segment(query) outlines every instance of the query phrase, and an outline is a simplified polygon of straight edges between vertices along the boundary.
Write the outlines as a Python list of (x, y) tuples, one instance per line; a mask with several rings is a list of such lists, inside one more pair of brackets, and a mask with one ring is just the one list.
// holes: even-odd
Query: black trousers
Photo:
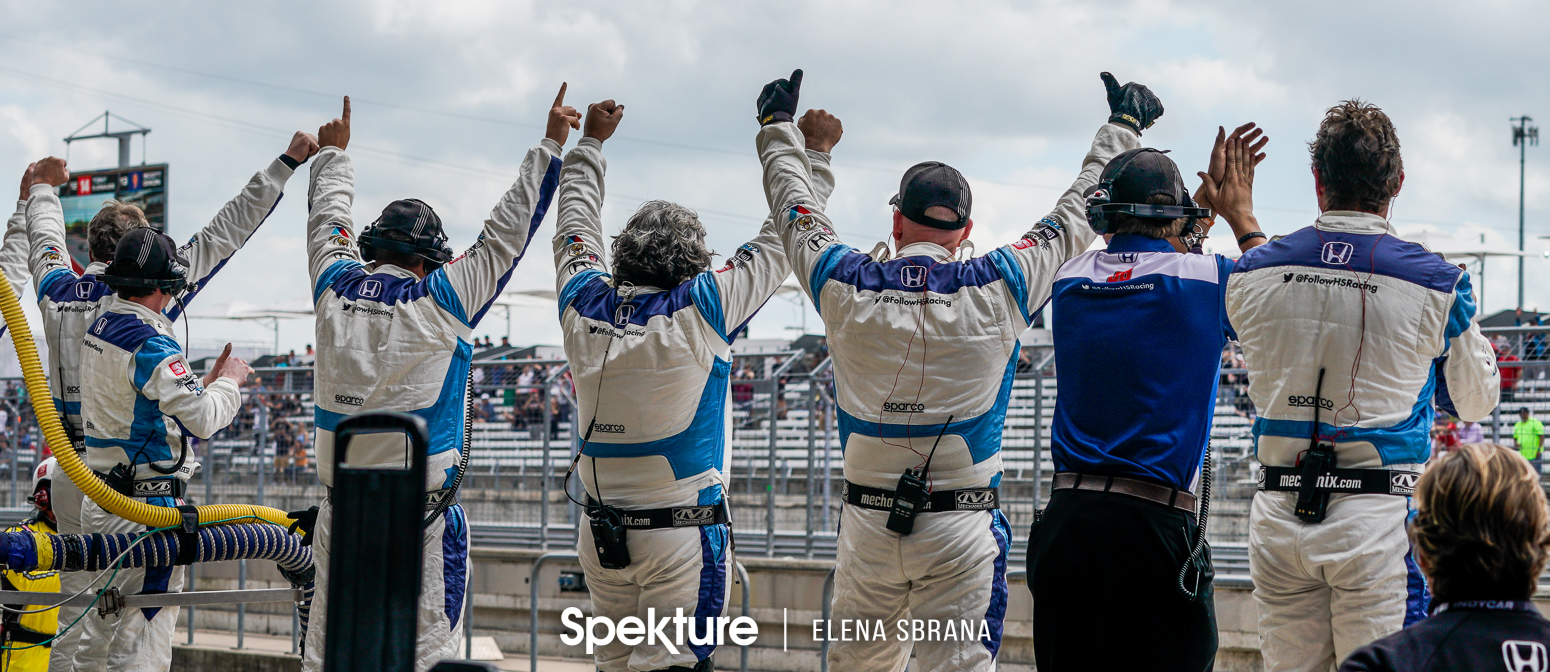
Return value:
[(1213, 575), (1208, 548), (1195, 563), (1185, 581), (1198, 595), (1191, 600), (1179, 588), (1179, 576), (1195, 537), (1195, 516), (1180, 510), (1119, 493), (1062, 490), (1054, 492), (1040, 520), (1032, 525), (1028, 546), (1028, 584), (1033, 595), (1035, 657), (1039, 672), (1130, 670), (1197, 672), (1213, 669), (1218, 642), (1211, 582)]

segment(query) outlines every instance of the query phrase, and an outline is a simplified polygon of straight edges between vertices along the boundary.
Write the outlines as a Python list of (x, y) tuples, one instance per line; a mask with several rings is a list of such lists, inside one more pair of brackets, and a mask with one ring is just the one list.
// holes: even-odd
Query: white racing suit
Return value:
[[(1467, 273), (1418, 245), (1398, 239), (1382, 216), (1330, 210), (1312, 226), (1243, 254), (1228, 281), (1227, 308), (1245, 355), (1257, 416), (1253, 428), (1259, 462), (1270, 467), (1292, 467), (1310, 446), (1315, 405), (1319, 408), (1318, 435), (1335, 443), (1337, 468), (1418, 471), (1430, 456), (1434, 403), (1470, 422), (1485, 418), (1498, 403), (1499, 379), (1493, 351), (1474, 321), (1476, 305)], [(1357, 649), (1425, 615), (1425, 583), (1410, 554), (1405, 532), (1409, 497), (1383, 494), (1332, 494), (1324, 523), (1305, 523), (1292, 512), (1297, 493), (1261, 491), (1253, 501), (1250, 519), (1250, 561), (1265, 670), (1324, 670)], [(1320, 369), (1325, 370), (1321, 390), (1315, 394)]]
[[(37, 184), (31, 190), (26, 212), (27, 260), (34, 280), (49, 360), (47, 371), (53, 403), (74, 442), (82, 440), (80, 362), (82, 337), (101, 312), (105, 301), (114, 291), (95, 277), (106, 269), (106, 262), (91, 262), (79, 277), (72, 269), (65, 238), (64, 210), (52, 186)], [(283, 187), (295, 171), (279, 157), (253, 176), (238, 195), (224, 205), (179, 251), (190, 263), (189, 286), (179, 300), (168, 306), (166, 315), (174, 320), (267, 218), (283, 196)], [(81, 533), (81, 492), (67, 476), (54, 483), (52, 500), (60, 533)], [(56, 671), (69, 669), (77, 646), (91, 619), (84, 619), (53, 643), (49, 668)], [(62, 590), (72, 594), (84, 588), (92, 577), (85, 572), (66, 572), (61, 575)], [(83, 610), (75, 607), (60, 607), (60, 627), (70, 624)], [(90, 663), (100, 669), (101, 657)]]
[[(352, 158), (339, 148), (325, 148), (313, 159), (309, 197), (308, 248), (316, 311), (317, 354), (315, 376), (316, 462), (321, 483), (332, 488), (334, 428), (346, 416), (372, 411), (401, 411), (424, 417), (430, 430), (426, 491), (448, 489), (456, 478), (464, 439), (466, 396), (472, 356), (471, 334), (501, 292), (547, 210), (559, 180), (559, 146), (546, 139), (526, 154), (518, 179), (493, 208), (477, 241), (462, 255), (422, 278), (394, 265), (362, 263), (353, 223), (354, 176)], [(415, 669), (422, 672), (444, 659), (462, 658), (463, 640), (459, 626), (466, 592), (468, 531), (462, 506), (455, 504), (425, 530)], [(320, 507), (312, 545), (317, 576), (303, 659), (303, 670), (322, 670), (327, 623), (331, 504), (326, 498)], [(406, 443), (363, 436), (350, 443), (351, 464), (404, 464)]]
[[(930, 242), (907, 245), (892, 259), (871, 257), (839, 242), (810, 190), (800, 134), (793, 123), (776, 123), (763, 128), (758, 138), (766, 191), (794, 271), (823, 318), (834, 363), (846, 481), (865, 487), (894, 491), (904, 470), (920, 468), (940, 433), (926, 483), (935, 491), (995, 488), (1001, 479), (1000, 441), (1019, 350), (1018, 337), (1048, 297), (1057, 269), (1085, 249), (1095, 236), (1085, 219), (1083, 189), (1095, 183), (1109, 158), (1140, 145), (1135, 132), (1109, 123), (1099, 130), (1077, 178), (1052, 211), (1017, 242), (962, 262)], [(883, 621), (891, 634), (887, 641), (836, 641), (830, 646), (830, 668), (842, 670), (903, 670), (913, 647), (922, 671), (991, 669), (1000, 645), (1007, 600), (1006, 575), (1011, 532), (1000, 509), (925, 512), (916, 516), (913, 533), (904, 537), (885, 528), (888, 512), (847, 505), (842, 511), (832, 614), (834, 619)], [(988, 637), (914, 643), (897, 641), (893, 624), (900, 619), (970, 622), (976, 634), (983, 622)]]
[[(83, 339), (79, 369), (87, 461), (94, 471), (105, 474), (118, 465), (132, 465), (137, 475), (136, 496), (151, 505), (176, 506), (184, 502), (175, 496), (175, 481), (186, 483), (193, 466), (183, 448), (188, 435), (206, 439), (229, 424), (242, 404), (237, 381), (221, 377), (206, 387), (192, 370), (172, 335), (171, 322), (166, 316), (113, 295), (104, 302), (102, 312)], [(133, 609), (105, 619), (87, 616), (82, 622), (86, 629), (74, 655), (75, 670), (112, 670), (116, 672), (162, 672), (170, 668), (173, 636), (179, 611), (178, 607)], [(183, 588), (184, 571), (178, 567), (120, 569), (114, 585), (127, 594), (178, 592)], [(94, 501), (86, 501), (81, 508), (81, 527), (84, 534), (134, 533), (149, 529), (104, 511)]]
[[(606, 163), (597, 140), (584, 137), (566, 158), (561, 178), (558, 225), (554, 241), (561, 322), (578, 402), (574, 432), (593, 430), (576, 465), (588, 496), (624, 510), (723, 505), (723, 487), (730, 460), (728, 399), (732, 341), (791, 272), (772, 220), (767, 220), (754, 240), (739, 247), (719, 270), (701, 273), (671, 289), (641, 287), (628, 294), (614, 287), (605, 257), (601, 219)], [(723, 615), (732, 571), (727, 524), (628, 530), (626, 537), (632, 563), (623, 570), (605, 569), (599, 563), (589, 522), (579, 523), (577, 547), (596, 615), (616, 619), (635, 616), (645, 619), (651, 607), (659, 617), (675, 615), (677, 609), (695, 617), (699, 633), (706, 619)], [(659, 642), (631, 646), (615, 641), (596, 650), (595, 663), (603, 672), (645, 671), (677, 666), (691, 667), (710, 656), (715, 646), (676, 647), (676, 654)], [(826, 153), (808, 152), (817, 199), (824, 200), (834, 187)]]

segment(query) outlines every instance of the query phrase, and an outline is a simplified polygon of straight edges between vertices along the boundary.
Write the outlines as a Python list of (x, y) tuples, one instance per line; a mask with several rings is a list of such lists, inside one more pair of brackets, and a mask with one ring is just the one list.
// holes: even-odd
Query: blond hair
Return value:
[(1532, 595), (1550, 552), (1550, 511), (1536, 471), (1518, 452), (1494, 444), (1467, 444), (1438, 458), (1420, 479), (1415, 494), (1419, 508), (1408, 532), (1439, 600), (1484, 599), (1526, 599)]

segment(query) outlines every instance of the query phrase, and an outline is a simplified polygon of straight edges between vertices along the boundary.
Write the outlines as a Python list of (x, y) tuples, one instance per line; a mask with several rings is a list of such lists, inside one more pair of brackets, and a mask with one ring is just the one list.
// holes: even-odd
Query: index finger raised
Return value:
[(351, 104), (350, 97), (346, 95), (343, 99), (342, 119), (347, 125), (351, 119)]
[(552, 107), (559, 107), (563, 106), (563, 100), (568, 86), (568, 82), (562, 82), (562, 84), (558, 91), (556, 98)]

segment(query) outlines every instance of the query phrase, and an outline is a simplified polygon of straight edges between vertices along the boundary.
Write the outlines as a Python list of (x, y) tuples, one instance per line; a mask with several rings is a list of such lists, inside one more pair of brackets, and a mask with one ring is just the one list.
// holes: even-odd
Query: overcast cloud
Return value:
[[(1032, 2), (415, 2), (0, 3), (0, 182), (13, 186), (28, 161), (65, 151), (61, 138), (105, 109), (152, 128), (146, 159), (171, 164), (171, 234), (185, 239), (284, 147), (292, 130), (312, 130), (338, 113), (338, 97), (353, 96), (358, 227), (394, 198), (419, 197), (438, 209), (457, 248), (471, 243), (485, 215), (512, 180), (524, 150), (539, 141), (545, 112), (561, 80), (570, 82), (570, 105), (612, 98), (627, 104), (626, 120), (605, 150), (611, 166), (604, 228), (615, 232), (642, 199), (667, 198), (700, 210), (715, 248), (726, 253), (753, 235), (764, 210), (753, 146), (753, 99), (766, 81), (805, 68), (802, 103), (841, 116), (847, 131), (834, 156), (838, 185), (829, 209), (843, 238), (866, 249), (888, 232), (888, 200), (904, 167), (927, 158), (949, 162), (967, 173), (974, 190), (975, 241), (981, 251), (1014, 239), (1045, 213), (1072, 178), (1093, 132), (1108, 116), (1098, 71), (1145, 83), (1158, 93), (1168, 112), (1143, 141), (1173, 151), (1187, 175), (1202, 168), (1215, 126), (1258, 121), (1272, 139), (1255, 188), (1260, 220), (1269, 233), (1288, 233), (1316, 215), (1305, 145), (1327, 106), (1357, 96), (1387, 109), (1402, 139), (1408, 179), (1393, 216), (1405, 233), (1428, 227), (1510, 249), (1517, 243), (1517, 150), (1510, 145), (1508, 118), (1526, 113), (1550, 121), (1545, 28), (1550, 11), (1544, 1), (1452, 3)], [(193, 310), (234, 299), (263, 305), (308, 299), (304, 251), (306, 168), (300, 170), (275, 215), (209, 287)], [(1550, 251), (1550, 166), (1544, 148), (1529, 149), (1527, 213), (1531, 252)], [(553, 306), (538, 303), (511, 316), (515, 343), (559, 343)], [(508, 289), (552, 289), (548, 221)], [(777, 337), (803, 321), (800, 308), (777, 297), (752, 324), (753, 337)], [(193, 342), (270, 340), (262, 326), (195, 320)], [(1516, 296), (1514, 261), (1498, 261), (1486, 269), (1487, 310), (1510, 307)], [(72, 146), (69, 163), (76, 170), (112, 166), (116, 148), (99, 141)], [(1550, 259), (1529, 258), (1528, 305), (1550, 308)], [(310, 320), (282, 324), (281, 348), (299, 350), (313, 339)], [(504, 335), (505, 315), (495, 310), (476, 334)]]

